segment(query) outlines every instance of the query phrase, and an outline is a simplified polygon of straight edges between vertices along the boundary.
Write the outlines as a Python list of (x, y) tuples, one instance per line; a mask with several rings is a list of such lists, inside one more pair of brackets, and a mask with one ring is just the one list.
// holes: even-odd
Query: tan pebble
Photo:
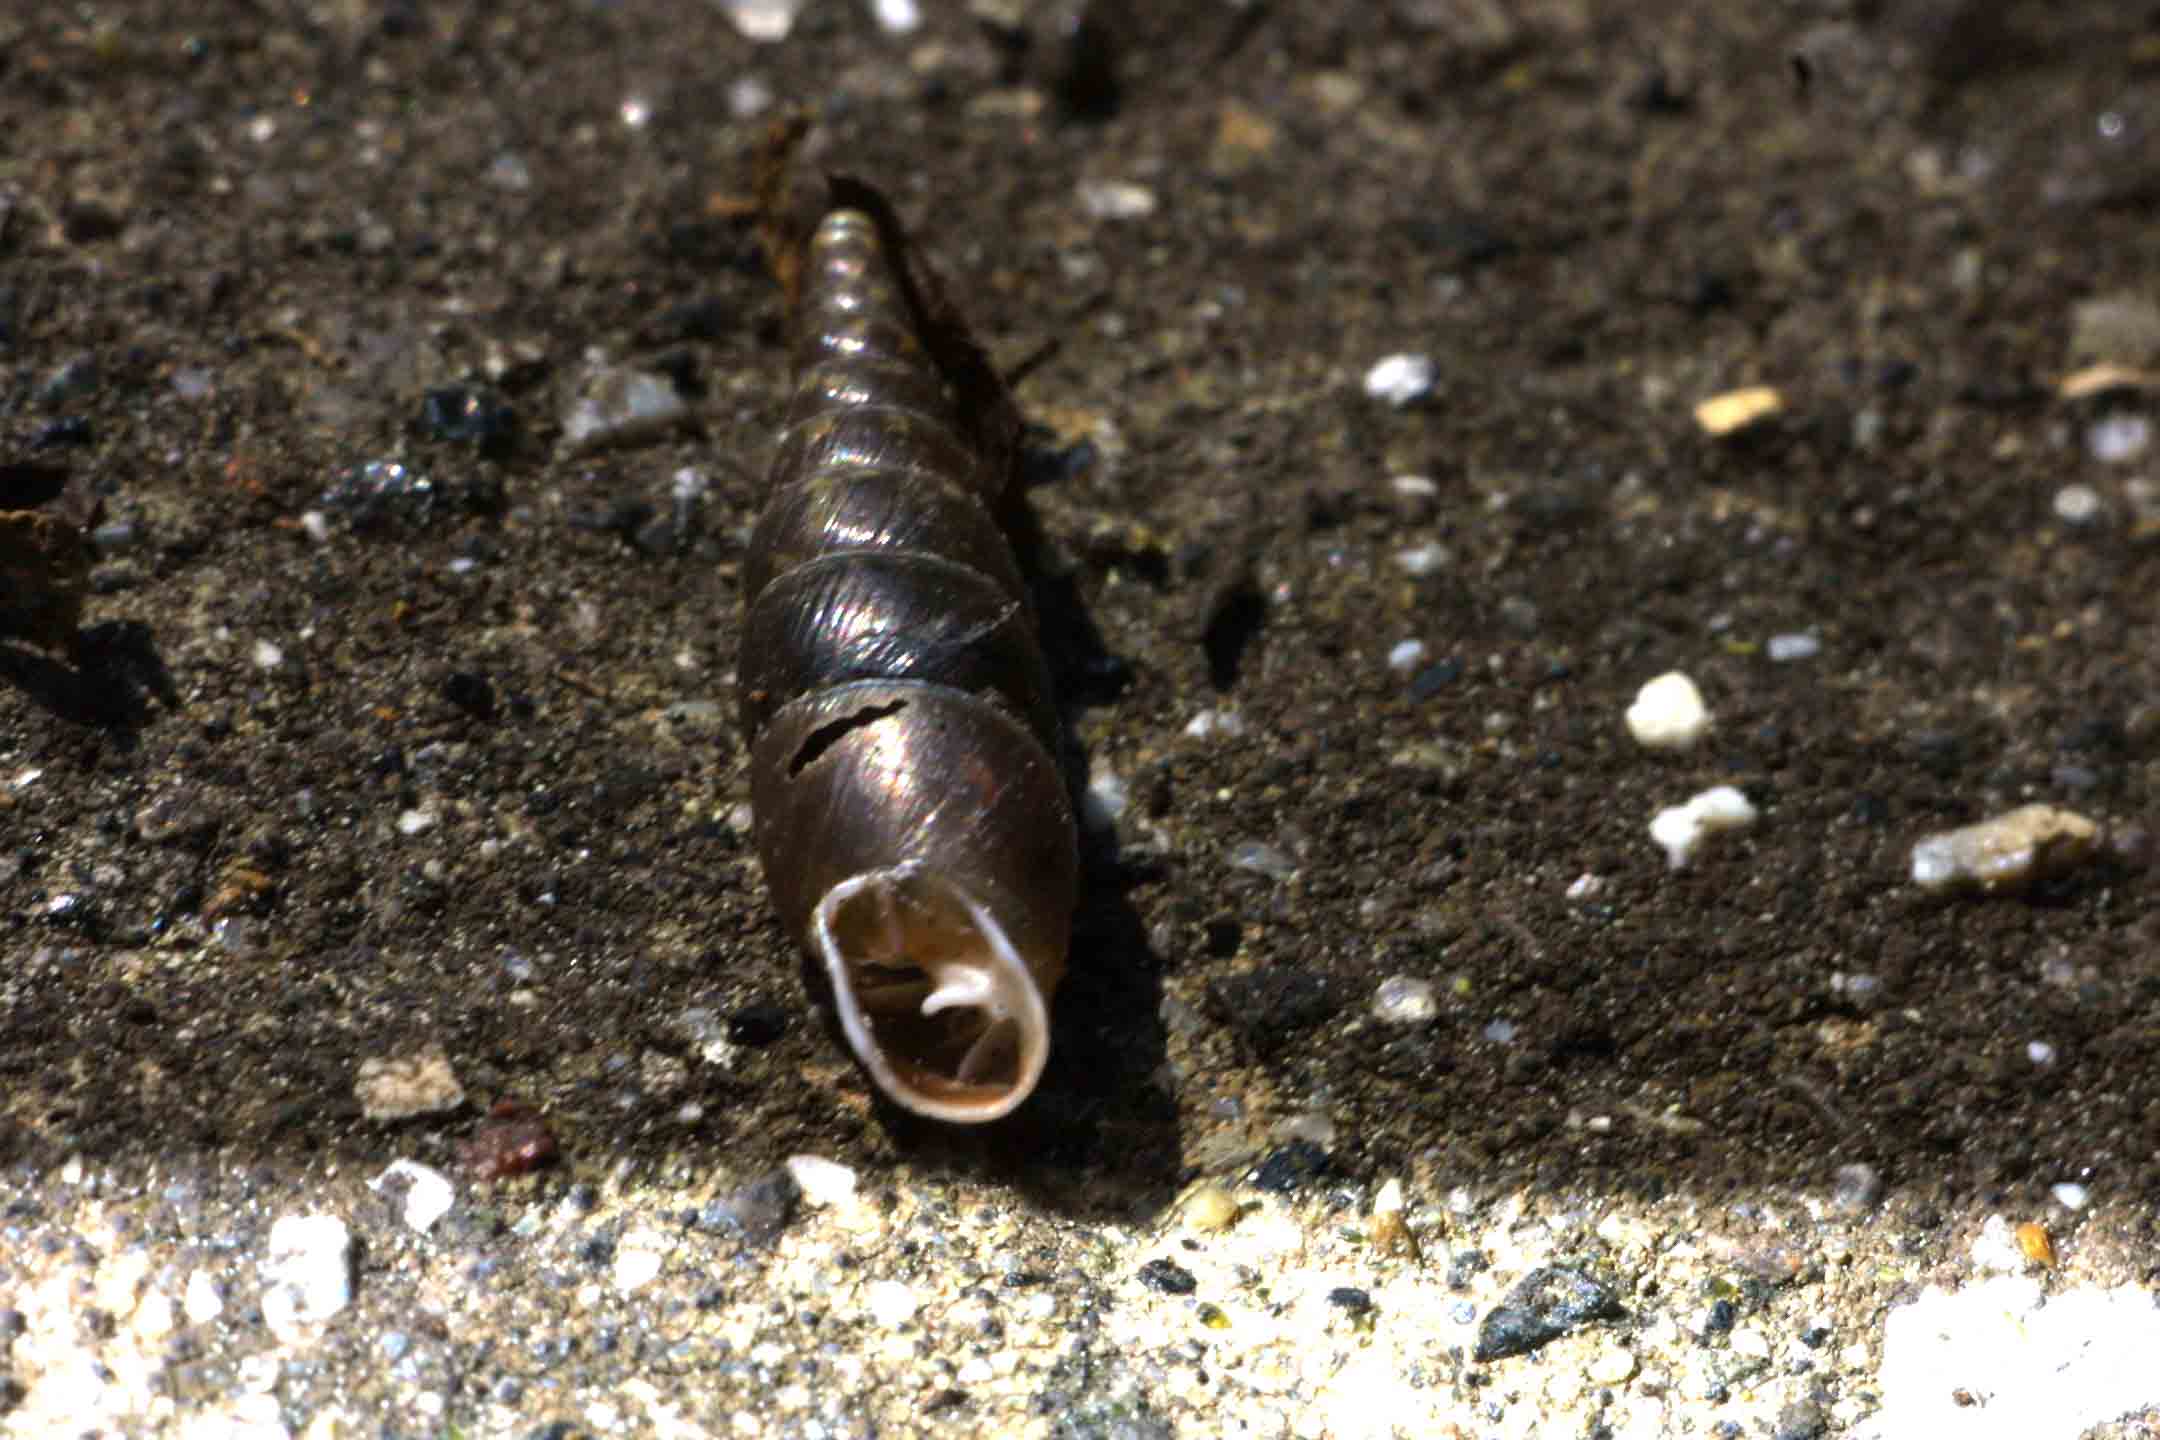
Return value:
[(2100, 828), (2085, 816), (2044, 804), (2032, 804), (1969, 826), (1924, 837), (1913, 846), (1909, 870), (1914, 883), (1930, 890), (1977, 889), (1990, 893), (2018, 891), (2064, 872), (2083, 862), (2094, 849)]
[(1710, 436), (1719, 437), (1737, 433), (1779, 413), (1784, 408), (1780, 391), (1768, 386), (1751, 386), (1722, 393), (1700, 402), (1695, 408), (1694, 417), (1699, 427)]
[(2015, 1235), (2019, 1248), (2027, 1261), (2051, 1269), (2055, 1262), (2055, 1253), (2050, 1234), (2045, 1224), (2029, 1221), (2016, 1227)]
[(1189, 1195), (1184, 1208), (1185, 1220), (1195, 1229), (1210, 1233), (1224, 1230), (1235, 1224), (1240, 1214), (1240, 1206), (1231, 1193), (1219, 1185), (1204, 1184)]

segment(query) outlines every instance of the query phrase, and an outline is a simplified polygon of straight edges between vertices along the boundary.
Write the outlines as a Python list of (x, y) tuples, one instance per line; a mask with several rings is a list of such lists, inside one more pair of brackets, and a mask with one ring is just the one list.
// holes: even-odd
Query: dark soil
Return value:
[[(477, 1107), (507, 1096), (546, 1112), (574, 1172), (688, 1147), (745, 1169), (803, 1150), (873, 1169), (905, 1151), (1020, 1179), (1047, 1205), (1154, 1207), (1182, 1182), (1201, 1134), (1318, 1108), (1338, 1124), (1329, 1167), (1711, 1198), (1870, 1162), (1915, 1211), (2092, 1176), (2125, 1194), (2160, 1192), (2160, 923), (2151, 877), (2119, 862), (2082, 868), (2032, 897), (1938, 900), (1904, 878), (1916, 836), (2042, 797), (2117, 823), (2149, 816), (2160, 768), (2160, 550), (2130, 521), (2124, 483), (2152, 470), (2087, 457), (2092, 402), (2056, 401), (2076, 301), (2160, 289), (2160, 25), (2137, 4), (1566, 4), (1132, 3), (1076, 45), (1043, 6), (996, 24), (943, 5), (906, 41), (880, 33), (863, 5), (817, 0), (784, 45), (753, 47), (707, 2), (353, 4), (108, 5), (0, 19), (0, 456), (89, 478), (106, 525), (74, 647), (0, 640), (0, 1159), (219, 1152), (278, 1171), (397, 1150), (353, 1098), (360, 1061), (441, 1046)], [(750, 79), (821, 118), (813, 160), (880, 183), (941, 265), (1038, 425), (1035, 505), (1069, 593), (1050, 625), (1091, 762), (1129, 788), (1117, 853), (1095, 856), (1047, 1091), (1011, 1127), (951, 1137), (891, 1121), (811, 1014), (738, 819), (748, 789), (731, 703), (743, 544), (785, 389), (782, 316), (745, 208), (764, 115), (736, 117), (730, 89)], [(696, 423), (610, 451), (564, 456), (559, 431), (593, 351), (676, 377)], [(1763, 819), (1675, 874), (1646, 835), (1652, 812), (1714, 782), (1740, 785)], [(1682, 759), (1641, 751), (1619, 718), (1638, 685), (1676, 667), (1702, 683), (1719, 727)], [(1784, 413), (1723, 442), (1695, 426), (1695, 402), (1755, 382), (1780, 387)], [(1363, 393), (1364, 370), (1392, 351), (1429, 351), (1440, 375), (1429, 402), (1397, 411)], [(1355, 1023), (1390, 974), (1433, 979), (1442, 1016), (1422, 1030)], [(1093, 220), (1077, 187), (1106, 179), (1147, 186), (1153, 214)], [(698, 1063), (697, 1008), (740, 1023), (733, 1068)], [(2066, 483), (2094, 485), (2112, 518), (2076, 528), (2050, 506)], [(1286, 880), (1229, 864), (1251, 842), (1295, 861)], [(1821, 654), (1774, 665), (1762, 642), (1805, 630)], [(1236, 710), (1242, 735), (1183, 736), (1208, 708)], [(1384, 662), (1406, 637), (1431, 647), (1416, 683)], [(1450, 562), (1414, 579), (1396, 553), (1437, 541)], [(682, 466), (711, 482), (694, 514), (672, 508)], [(1389, 487), (1405, 471), (1438, 482), (1422, 506)], [(1863, 1003), (1832, 975), (1879, 978)]]

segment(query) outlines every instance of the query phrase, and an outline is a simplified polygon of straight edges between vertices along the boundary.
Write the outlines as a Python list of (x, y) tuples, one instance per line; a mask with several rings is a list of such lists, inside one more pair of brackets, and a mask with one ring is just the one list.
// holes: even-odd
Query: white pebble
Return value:
[(1437, 379), (1436, 367), (1429, 356), (1415, 353), (1396, 353), (1383, 358), (1370, 368), (1364, 378), (1364, 388), (1368, 395), (1399, 408), (1418, 402), (1431, 394)]
[(1439, 489), (1437, 482), (1430, 477), (1419, 474), (1402, 474), (1391, 477), (1389, 484), (1396, 495), (1404, 500), (1423, 501), (1438, 499)]
[(1430, 981), (1414, 977), (1397, 975), (1384, 979), (1375, 990), (1372, 1005), (1372, 1013), (1375, 1019), (1388, 1024), (1411, 1025), (1429, 1022), (1437, 1016), (1438, 1008), (1436, 993)]
[(1759, 814), (1741, 791), (1731, 786), (1717, 786), (1693, 796), (1683, 804), (1660, 810), (1649, 826), (1652, 840), (1665, 850), (1671, 870), (1686, 868), (1697, 849), (1710, 835), (1753, 825)]
[(1445, 547), (1436, 542), (1398, 552), (1394, 557), (1397, 565), (1412, 577), (1422, 577), (1437, 572), (1449, 563), (1449, 553)]
[(1387, 662), (1390, 669), (1400, 672), (1408, 672), (1421, 665), (1430, 652), (1422, 640), (1408, 639), (1393, 645), (1388, 653)]
[(2035, 803), (1966, 827), (1922, 837), (1911, 849), (1910, 872), (1913, 883), (1930, 890), (1973, 888), (1988, 892), (2014, 891), (2075, 866), (2094, 850), (2099, 827), (2077, 813)]
[(1082, 820), (1094, 831), (1113, 830), (1130, 803), (1129, 790), (1123, 779), (1099, 760), (1093, 768), (1088, 785), (1081, 799)]
[(1246, 728), (1242, 716), (1234, 710), (1210, 710), (1198, 712), (1185, 728), (1183, 733), (1187, 738), (1202, 739), (1217, 735), (1235, 737), (1243, 734)]
[(2103, 503), (2097, 489), (2084, 483), (2073, 483), (2060, 488), (2053, 497), (2052, 508), (2057, 518), (2070, 525), (2084, 526), (2103, 518)]
[(252, 651), (253, 663), (259, 668), (267, 670), (276, 668), (282, 663), (284, 656), (283, 650), (273, 642), (266, 640), (257, 640)]
[(2036, 1040), (2028, 1043), (2026, 1047), (2027, 1058), (2033, 1065), (2044, 1067), (2052, 1064), (2058, 1056), (2054, 1045), (2044, 1041)]
[(1741, 1327), (1733, 1331), (1730, 1338), (1730, 1349), (1734, 1354), (1751, 1358), (1768, 1360), (1771, 1353), (1771, 1346), (1767, 1336), (1759, 1329), (1752, 1327)]
[(1571, 901), (1583, 901), (1593, 898), (1602, 891), (1605, 882), (1601, 876), (1591, 872), (1585, 872), (1570, 883), (1564, 896)]
[(1645, 683), (1624, 717), (1632, 737), (1646, 748), (1679, 751), (1689, 749), (1699, 742), (1711, 727), (1711, 716), (1698, 688), (1689, 676), (1674, 670)]
[(218, 1284), (206, 1269), (197, 1269), (190, 1275), (183, 1297), (183, 1312), (191, 1324), (204, 1325), (216, 1319), (223, 1313), (224, 1303)]
[(2090, 1199), (2089, 1189), (2085, 1185), (2072, 1182), (2061, 1182), (2051, 1187), (2051, 1195), (2057, 1203), (2074, 1212), (2083, 1210)]
[(1105, 221), (1123, 221), (1144, 218), (1155, 213), (1158, 207), (1157, 197), (1150, 188), (1136, 183), (1116, 180), (1082, 181), (1078, 188), (1078, 196), (1083, 210), (1090, 218)]
[(1592, 1383), (1604, 1386), (1613, 1386), (1625, 1383), (1637, 1372), (1638, 1362), (1633, 1351), (1615, 1345), (1603, 1352), (1586, 1370), (1586, 1376)]
[(456, 1187), (441, 1171), (408, 1159), (401, 1159), (394, 1162), (368, 1184), (378, 1194), (394, 1183), (402, 1180), (406, 1185), (402, 1216), (407, 1227), (424, 1234), (453, 1207)]
[(921, 23), (921, 11), (915, 0), (871, 0), (871, 10), (876, 22), (887, 34), (906, 35), (918, 29)]
[(299, 518), (302, 531), (315, 543), (328, 543), (331, 533), (328, 517), (320, 510), (310, 510), (302, 513)]
[(632, 1293), (644, 1288), (659, 1276), (663, 1267), (666, 1242), (659, 1236), (648, 1231), (639, 1231), (625, 1237), (618, 1248), (611, 1275), (616, 1290), (621, 1293)]
[(2090, 455), (2104, 463), (2126, 463), (2136, 459), (2146, 451), (2151, 442), (2151, 422), (2143, 415), (2114, 415), (2095, 421), (2087, 431), (2087, 444)]
[(422, 809), (413, 809), (402, 812), (397, 819), (396, 826), (400, 834), (407, 836), (418, 835), (435, 825), (436, 817), (432, 812)]
[(1820, 641), (1818, 637), (1805, 633), (1790, 633), (1771, 636), (1766, 644), (1766, 656), (1774, 663), (1787, 663), (1814, 658), (1820, 651)]
[(857, 1179), (853, 1170), (832, 1160), (810, 1155), (795, 1155), (785, 1160), (785, 1166), (809, 1207), (818, 1208), (843, 1204), (854, 1197)]
[(755, 43), (772, 43), (784, 39), (792, 29), (794, 20), (807, 0), (720, 0), (721, 7), (741, 35)]
[(263, 1266), (267, 1283), (261, 1306), (265, 1322), (281, 1341), (292, 1343), (306, 1334), (308, 1328), (340, 1313), (351, 1302), (351, 1233), (345, 1222), (336, 1216), (287, 1214), (274, 1221), (268, 1237), (268, 1257)]
[(867, 1286), (864, 1293), (865, 1306), (874, 1322), (886, 1328), (896, 1328), (912, 1319), (918, 1309), (918, 1302), (912, 1290), (902, 1282), (882, 1279)]

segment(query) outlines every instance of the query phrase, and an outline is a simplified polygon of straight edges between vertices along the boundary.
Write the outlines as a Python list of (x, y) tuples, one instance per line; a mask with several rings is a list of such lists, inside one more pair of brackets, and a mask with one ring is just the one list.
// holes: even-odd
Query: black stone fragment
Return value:
[(1473, 1358), (1479, 1363), (1528, 1354), (1592, 1321), (1620, 1318), (1624, 1312), (1611, 1291), (1586, 1273), (1567, 1267), (1551, 1266), (1531, 1272), (1481, 1321)]
[(1171, 1260), (1158, 1258), (1143, 1265), (1137, 1275), (1144, 1285), (1161, 1293), (1180, 1296), (1193, 1294), (1197, 1287), (1195, 1276)]
[(1328, 1166), (1328, 1155), (1322, 1148), (1310, 1141), (1299, 1139), (1280, 1147), (1265, 1158), (1253, 1173), (1252, 1182), (1255, 1187), (1269, 1193), (1284, 1194), (1303, 1187), (1325, 1172)]
[(1328, 1301), (1354, 1315), (1360, 1316), (1370, 1313), (1374, 1308), (1370, 1293), (1362, 1288), (1348, 1287), (1337, 1287), (1329, 1291)]
[(484, 674), (471, 671), (456, 671), (447, 676), (444, 681), (444, 696), (451, 704), (478, 719), (491, 720), (496, 712), (493, 686)]
[(770, 1001), (760, 1000), (746, 1004), (727, 1017), (726, 1036), (730, 1043), (760, 1049), (775, 1042), (786, 1031), (787, 1013), (783, 1007)]

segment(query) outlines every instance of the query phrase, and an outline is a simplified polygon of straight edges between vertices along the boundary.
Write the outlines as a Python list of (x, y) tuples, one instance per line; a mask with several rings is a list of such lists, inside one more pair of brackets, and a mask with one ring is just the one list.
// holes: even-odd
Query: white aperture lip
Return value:
[[(893, 1102), (917, 1114), (948, 1122), (979, 1123), (1004, 1117), (1025, 1101), (1038, 1084), (1049, 1054), (1049, 1020), (1042, 988), (990, 905), (918, 860), (842, 879), (821, 897), (811, 916), (810, 938), (825, 967), (842, 1031), (874, 1082)], [(933, 1036), (937, 1053), (910, 1053), (910, 1043)]]

